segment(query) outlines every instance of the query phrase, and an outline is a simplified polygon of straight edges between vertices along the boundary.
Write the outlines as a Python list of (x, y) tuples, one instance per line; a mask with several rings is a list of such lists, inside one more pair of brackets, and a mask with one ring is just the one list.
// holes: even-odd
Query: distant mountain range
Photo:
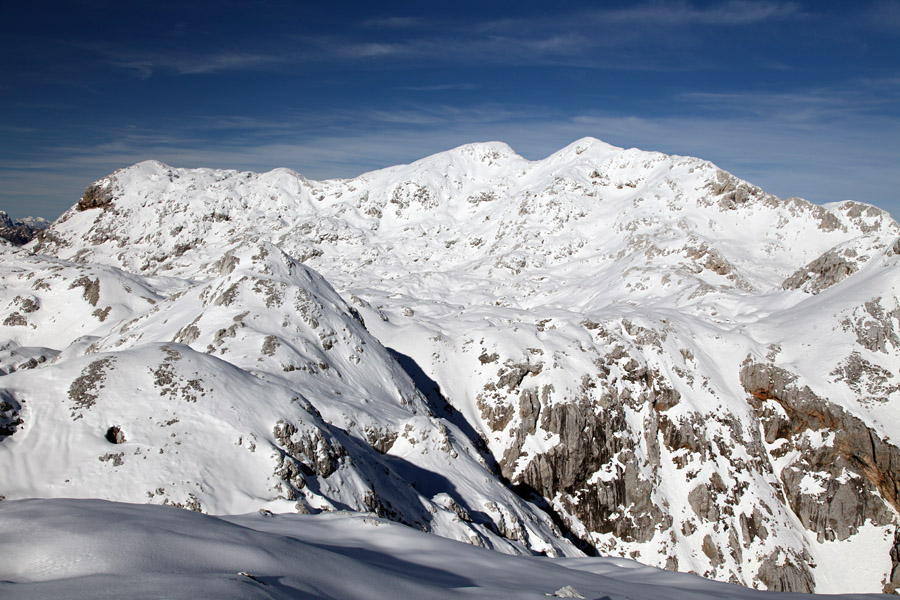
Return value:
[(474, 144), (347, 180), (312, 181), (284, 168), (266, 173), (174, 168), (150, 160), (119, 171), (91, 185), (81, 200), (23, 248), (0, 246), (0, 460), (6, 469), (0, 491), (7, 499), (69, 497), (174, 505), (215, 514), (344, 511), (369, 513), (446, 537), (512, 554), (616, 556), (760, 589), (834, 593), (894, 591), (900, 584), (897, 529), (900, 488), (900, 226), (883, 210), (853, 201), (821, 206), (797, 198), (779, 199), (703, 160), (613, 147), (587, 137), (540, 161), (527, 161), (502, 143)]
[(18, 220), (12, 220), (6, 212), (0, 210), (0, 238), (14, 245), (24, 245), (33, 239), (38, 232), (48, 227), (51, 222), (39, 217), (28, 217)]

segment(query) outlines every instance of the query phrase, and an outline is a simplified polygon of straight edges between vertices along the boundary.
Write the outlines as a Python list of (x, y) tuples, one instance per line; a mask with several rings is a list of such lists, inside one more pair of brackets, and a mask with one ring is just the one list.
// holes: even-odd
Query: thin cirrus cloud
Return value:
[(378, 29), (391, 29), (395, 30), (406, 29), (420, 28), (427, 25), (427, 21), (418, 17), (398, 16), (387, 17), (365, 20), (359, 26), (363, 28)]
[(633, 35), (650, 28), (682, 28), (690, 26), (736, 26), (761, 24), (766, 22), (802, 18), (806, 16), (795, 3), (753, 2), (742, 0), (731, 0), (726, 2), (699, 8), (688, 2), (653, 2), (633, 5), (626, 8), (595, 8), (560, 14), (550, 18), (509, 18), (487, 21), (476, 25), (476, 29), (483, 32), (520, 32), (529, 34), (548, 29), (560, 31), (590, 31), (597, 27), (618, 28), (624, 26), (635, 28), (628, 34)]
[(187, 52), (169, 52), (127, 53), (110, 48), (103, 51), (109, 64), (116, 67), (137, 72), (140, 77), (147, 78), (159, 72), (171, 72), (181, 75), (192, 75), (218, 73), (229, 71), (267, 69), (298, 60), (298, 58), (275, 53), (256, 53), (227, 50), (220, 50), (203, 53)]
[(886, 123), (894, 122), (900, 119), (900, 112), (890, 109), (900, 106), (900, 78), (874, 78), (862, 77), (809, 89), (796, 89), (778, 92), (741, 91), (737, 92), (688, 92), (678, 95), (676, 100), (686, 106), (696, 106), (715, 113), (725, 113), (735, 116), (753, 115), (767, 120), (778, 119), (797, 126), (808, 124), (818, 126), (839, 120), (847, 123), (866, 115), (875, 115)]
[(132, 71), (142, 78), (148, 78), (157, 74), (196, 75), (234, 72), (271, 71), (286, 70), (293, 66), (307, 64), (326, 64), (332, 62), (353, 62), (358, 60), (410, 56), (424, 56), (427, 52), (424, 45), (420, 48), (414, 43), (395, 43), (350, 41), (340, 38), (311, 37), (286, 49), (266, 51), (217, 50), (209, 51), (198, 51), (194, 49), (174, 50), (165, 52), (151, 51), (125, 51), (113, 46), (98, 49), (107, 64), (113, 67)]
[(866, 8), (861, 15), (860, 20), (864, 27), (871, 28), (886, 33), (890, 33), (896, 36), (900, 36), (900, 1), (895, 0), (880, 2), (872, 6)]
[(439, 84), (418, 86), (403, 86), (402, 89), (410, 91), (423, 92), (458, 91), (470, 91), (478, 89), (481, 86), (471, 83), (443, 83)]
[(709, 26), (758, 24), (767, 21), (795, 18), (802, 14), (798, 6), (794, 3), (752, 2), (743, 0), (733, 0), (721, 4), (698, 8), (686, 2), (662, 3), (650, 3), (616, 10), (597, 11), (593, 13), (595, 18), (609, 22), (641, 24), (656, 24), (673, 26), (692, 25), (705, 25)]
[[(278, 49), (269, 51), (232, 49), (167, 51), (128, 52), (114, 47), (101, 49), (108, 64), (134, 71), (145, 78), (161, 72), (189, 75), (288, 68), (293, 65), (370, 60), (394, 61), (435, 60), (445, 63), (479, 61), (489, 64), (568, 64), (621, 70), (631, 68), (646, 70), (649, 66), (645, 54), (633, 63), (622, 60), (628, 54), (620, 53), (606, 61), (595, 55), (597, 49), (640, 44), (649, 30), (661, 27), (675, 29), (691, 26), (741, 26), (803, 17), (803, 12), (793, 3), (731, 1), (700, 8), (686, 2), (655, 2), (617, 9), (594, 9), (559, 14), (551, 18), (532, 17), (436, 24), (416, 17), (389, 17), (364, 21), (346, 31), (328, 34), (296, 35), (271, 42), (268, 46)], [(366, 31), (394, 30), (397, 35), (390, 41), (366, 39)]]

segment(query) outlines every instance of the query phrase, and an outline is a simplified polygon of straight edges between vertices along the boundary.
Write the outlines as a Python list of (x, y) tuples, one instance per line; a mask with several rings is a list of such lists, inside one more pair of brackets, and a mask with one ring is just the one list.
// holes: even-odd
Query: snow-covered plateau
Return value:
[[(266, 173), (174, 168), (149, 160), (92, 183), (78, 202), (24, 248), (0, 242), (0, 517), (3, 597), (101, 596), (100, 589), (175, 594), (206, 589), (218, 597), (522, 597), (577, 593), (587, 598), (658, 597), (661, 584), (671, 598), (758, 595), (751, 591), (645, 567), (627, 560), (763, 590), (849, 594), (895, 592), (900, 580), (900, 225), (881, 209), (850, 201), (825, 206), (770, 195), (703, 160), (621, 149), (587, 137), (540, 161), (527, 161), (502, 143), (475, 144), (347, 180), (312, 181), (284, 168)], [(206, 516), (135, 503), (189, 508)]]

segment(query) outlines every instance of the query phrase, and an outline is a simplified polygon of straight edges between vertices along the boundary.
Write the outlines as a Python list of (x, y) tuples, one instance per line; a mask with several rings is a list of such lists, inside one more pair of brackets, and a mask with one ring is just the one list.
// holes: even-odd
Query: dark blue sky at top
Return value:
[(151, 158), (181, 167), (204, 166), (262, 171), (285, 165), (311, 178), (344, 177), (417, 159), (467, 142), (501, 140), (529, 159), (542, 158), (582, 136), (594, 136), (615, 145), (703, 157), (779, 196), (800, 196), (822, 203), (849, 198), (876, 204), (900, 216), (900, 1), (824, 2), (650, 0), (646, 2), (411, 1), (399, 2), (157, 2), (145, 4), (77, 0), (0, 5), (0, 208), (17, 217), (33, 214), (53, 219), (78, 199), (88, 183), (118, 168)]

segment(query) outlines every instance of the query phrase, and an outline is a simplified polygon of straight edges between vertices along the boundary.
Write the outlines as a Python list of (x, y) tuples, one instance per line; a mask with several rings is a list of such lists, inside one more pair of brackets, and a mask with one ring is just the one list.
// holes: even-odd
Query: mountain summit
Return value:
[(3, 246), (1, 458), (12, 474), (0, 490), (7, 498), (71, 496), (176, 504), (220, 515), (251, 511), (367, 511), (447, 537), (512, 553), (613, 555), (761, 589), (835, 593), (893, 591), (900, 583), (895, 533), (900, 507), (900, 375), (900, 226), (884, 211), (854, 201), (822, 206), (797, 198), (780, 199), (700, 159), (618, 148), (586, 137), (540, 161), (527, 161), (501, 142), (474, 144), (347, 180), (312, 181), (284, 168), (267, 173), (173, 168), (151, 160), (116, 172), (89, 186), (81, 200), (23, 250)]

